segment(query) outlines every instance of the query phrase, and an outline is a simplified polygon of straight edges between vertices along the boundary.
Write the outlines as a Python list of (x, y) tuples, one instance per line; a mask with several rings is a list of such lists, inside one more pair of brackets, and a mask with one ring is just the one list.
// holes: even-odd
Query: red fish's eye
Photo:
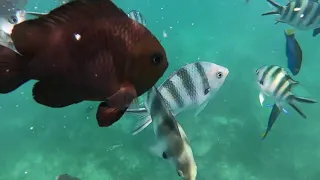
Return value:
[(162, 54), (158, 53), (154, 53), (156, 54), (153, 54), (151, 58), (152, 62), (152, 63), (158, 65), (156, 64), (162, 63), (160, 62), (164, 59), (163, 58)]

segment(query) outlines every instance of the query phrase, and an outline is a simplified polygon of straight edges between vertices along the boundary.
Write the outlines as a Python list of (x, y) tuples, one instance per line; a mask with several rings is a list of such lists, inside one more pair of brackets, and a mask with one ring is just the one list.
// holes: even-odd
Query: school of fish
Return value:
[[(178, 175), (185, 180), (195, 180), (197, 176), (197, 164), (193, 154), (191, 143), (182, 127), (176, 119), (177, 115), (188, 110), (194, 110), (194, 117), (198, 116), (207, 106), (226, 81), (229, 73), (228, 68), (208, 61), (196, 61), (183, 66), (171, 73), (162, 84), (157, 87), (155, 85), (165, 72), (169, 65), (165, 49), (160, 42), (147, 27), (146, 20), (140, 11), (132, 10), (126, 13), (110, 0), (78, 0), (68, 2), (46, 13), (25, 11), (26, 0), (2, 0), (0, 4), (0, 94), (6, 94), (11, 93), (30, 80), (36, 80), (32, 93), (34, 100), (41, 105), (54, 108), (61, 108), (85, 101), (99, 101), (99, 105), (96, 113), (97, 124), (101, 127), (109, 127), (120, 119), (125, 113), (133, 116), (136, 122), (132, 132), (134, 136), (146, 128), (152, 123), (156, 141), (154, 146), (150, 147), (151, 152), (173, 164)], [(285, 38), (285, 54), (287, 58), (287, 67), (293, 76), (298, 75), (302, 67), (303, 51), (296, 37), (294, 28), (301, 30), (313, 30), (314, 37), (320, 33), (320, 3), (316, 0), (299, 0), (289, 1), (285, 7), (272, 0), (265, 0), (275, 7), (274, 11), (263, 13), (262, 16), (277, 15), (276, 23), (285, 23), (293, 27), (284, 31)], [(259, 99), (261, 106), (272, 108), (266, 129), (262, 136), (262, 140), (266, 138), (275, 122), (282, 112), (289, 113), (285, 106), (288, 105), (293, 109), (303, 118), (308, 118), (296, 104), (297, 102), (311, 104), (317, 103), (316, 100), (295, 95), (291, 90), (301, 83), (294, 80), (284, 68), (277, 65), (265, 65), (256, 70), (256, 80), (259, 91)], [(74, 180), (81, 179), (65, 174), (56, 177), (57, 180)], [(265, 98), (271, 98), (274, 104), (265, 104)], [(145, 97), (141, 96), (146, 93)]]

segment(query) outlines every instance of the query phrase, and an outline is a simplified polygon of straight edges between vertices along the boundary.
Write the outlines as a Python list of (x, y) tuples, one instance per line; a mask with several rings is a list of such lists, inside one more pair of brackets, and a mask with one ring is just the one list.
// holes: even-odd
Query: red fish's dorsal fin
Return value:
[(76, 0), (65, 4), (53, 10), (46, 15), (40, 16), (38, 19), (28, 20), (16, 25), (13, 29), (11, 36), (17, 51), (24, 55), (32, 56), (48, 47), (48, 44), (59, 46), (59, 44), (54, 44), (54, 41), (58, 43), (60, 38), (65, 38), (66, 34), (78, 31), (81, 31), (81, 28), (92, 28), (92, 30), (97, 27), (96, 24), (105, 25), (106, 20), (115, 18), (115, 21), (120, 18), (128, 18), (126, 14), (120, 9), (110, 0)]

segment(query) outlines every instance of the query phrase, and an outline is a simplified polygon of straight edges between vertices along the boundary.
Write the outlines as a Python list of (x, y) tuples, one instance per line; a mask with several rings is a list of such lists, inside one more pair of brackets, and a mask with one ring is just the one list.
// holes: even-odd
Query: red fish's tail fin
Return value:
[(23, 84), (29, 80), (26, 75), (27, 75), (27, 67), (28, 61), (25, 60), (21, 55), (9, 48), (4, 46), (0, 45), (0, 93), (5, 94), (13, 91)]

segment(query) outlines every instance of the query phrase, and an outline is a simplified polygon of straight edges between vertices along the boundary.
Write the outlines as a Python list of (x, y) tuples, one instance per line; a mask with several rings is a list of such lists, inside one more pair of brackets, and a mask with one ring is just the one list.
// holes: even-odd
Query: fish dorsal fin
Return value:
[(54, 46), (62, 46), (58, 43), (60, 39), (64, 39), (67, 37), (71, 37), (75, 33), (79, 33), (84, 29), (93, 28), (92, 25), (98, 25), (94, 28), (105, 28), (101, 25), (104, 20), (114, 18), (120, 20), (119, 18), (128, 18), (126, 14), (120, 9), (110, 0), (78, 0), (69, 2), (51, 11), (45, 15), (41, 15), (39, 18), (28, 20), (14, 26), (11, 36), (17, 51), (24, 55), (28, 55), (32, 56), (38, 52), (51, 47), (47, 47), (48, 42)]

